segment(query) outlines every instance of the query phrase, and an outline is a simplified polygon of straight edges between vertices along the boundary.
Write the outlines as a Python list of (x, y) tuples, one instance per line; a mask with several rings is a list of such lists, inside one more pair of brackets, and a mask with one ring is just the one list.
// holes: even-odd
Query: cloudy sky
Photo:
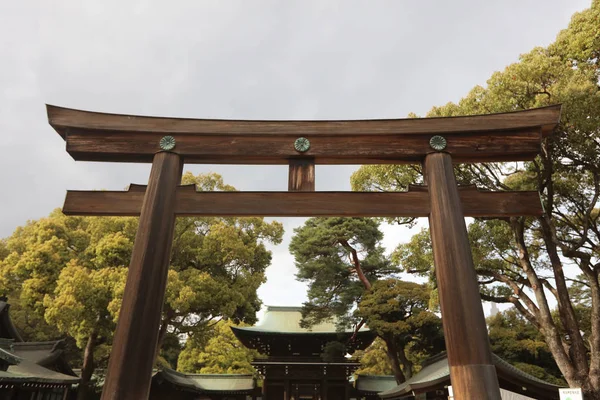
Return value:
[[(0, 4), (0, 237), (9, 236), (17, 226), (46, 215), (53, 209), (62, 205), (66, 189), (122, 189), (130, 183), (147, 183), (149, 165), (74, 162), (65, 151), (63, 140), (47, 125), (44, 104), (114, 113), (201, 118), (271, 119), (352, 119), (405, 117), (411, 111), (422, 115), (433, 106), (461, 99), (474, 85), (484, 84), (492, 73), (517, 60), (520, 54), (552, 42), (559, 30), (566, 27), (572, 14), (590, 6), (590, 0), (512, 0), (498, 1), (464, 0), (445, 1), (417, 0), (340, 1), (321, 0), (155, 1), (141, 0), (4, 1)], [(302, 220), (285, 218), (286, 238), (281, 246), (273, 247), (273, 264), (268, 271), (268, 282), (259, 290), (263, 301), (270, 305), (299, 305), (305, 298), (305, 287), (294, 279), (295, 269), (287, 248), (293, 230)], [(287, 190), (287, 167), (191, 166), (185, 168), (194, 172), (216, 171), (240, 190)], [(349, 190), (349, 176), (355, 166), (316, 167), (317, 190)], [(386, 226), (386, 247), (391, 248), (410, 237), (411, 231)]]

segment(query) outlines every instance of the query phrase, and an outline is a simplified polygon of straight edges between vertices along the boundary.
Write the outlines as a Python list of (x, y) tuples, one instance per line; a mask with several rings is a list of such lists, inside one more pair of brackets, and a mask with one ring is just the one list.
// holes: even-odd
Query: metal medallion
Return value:
[(167, 151), (171, 150), (175, 147), (176, 143), (175, 138), (172, 136), (166, 136), (162, 137), (159, 143), (161, 149), (163, 150), (167, 150)]
[(306, 138), (302, 137), (295, 139), (294, 146), (295, 150), (299, 152), (305, 152), (309, 150), (310, 148), (310, 141)]
[(432, 148), (437, 151), (441, 151), (445, 149), (447, 145), (447, 143), (446, 139), (442, 136), (436, 135), (431, 138), (429, 143), (430, 143), (431, 148)]

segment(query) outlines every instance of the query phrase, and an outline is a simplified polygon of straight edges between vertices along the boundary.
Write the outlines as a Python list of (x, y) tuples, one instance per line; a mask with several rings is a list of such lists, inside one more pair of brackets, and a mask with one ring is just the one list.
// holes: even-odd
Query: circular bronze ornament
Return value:
[(172, 136), (166, 136), (162, 137), (159, 143), (161, 149), (164, 150), (171, 150), (175, 147), (176, 143), (175, 138)]
[(432, 148), (437, 151), (445, 150), (447, 143), (446, 139), (442, 136), (436, 135), (431, 138), (429, 143), (430, 143), (431, 148)]
[(310, 148), (310, 141), (306, 138), (302, 137), (295, 139), (294, 146), (295, 150), (299, 152), (305, 152), (309, 150)]

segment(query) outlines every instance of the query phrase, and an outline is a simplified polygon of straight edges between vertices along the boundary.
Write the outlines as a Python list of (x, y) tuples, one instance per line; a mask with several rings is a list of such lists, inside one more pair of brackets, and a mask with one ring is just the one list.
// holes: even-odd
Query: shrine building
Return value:
[(70, 396), (72, 389), (80, 380), (70, 367), (64, 356), (64, 341), (25, 342), (11, 320), (9, 314), (9, 307), (6, 297), (0, 297), (0, 400), (65, 400)]
[[(346, 354), (367, 348), (375, 338), (375, 334), (363, 327), (355, 335), (353, 330), (337, 331), (334, 321), (323, 322), (308, 328), (302, 327), (300, 323), (302, 316), (300, 307), (281, 307), (269, 306), (260, 324), (252, 327), (232, 327), (234, 334), (247, 347), (258, 351), (266, 357), (255, 360), (253, 364), (263, 378), (262, 400), (297, 400), (301, 399), (312, 400), (341, 400), (366, 397), (358, 392), (351, 383), (351, 377), (359, 366), (358, 360), (348, 358)], [(327, 351), (326, 347), (335, 349), (337, 344), (338, 353)], [(340, 351), (343, 343), (346, 351)]]

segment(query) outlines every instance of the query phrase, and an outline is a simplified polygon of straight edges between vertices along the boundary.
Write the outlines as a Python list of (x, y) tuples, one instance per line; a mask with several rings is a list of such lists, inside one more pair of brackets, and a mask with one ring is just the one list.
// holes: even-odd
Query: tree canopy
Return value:
[[(49, 216), (17, 228), (11, 237), (1, 243), (0, 284), (23, 312), (29, 320), (42, 321), (46, 338), (55, 338), (65, 335), (73, 339), (83, 351), (82, 388), (90, 381), (95, 366), (104, 364), (107, 360), (120, 306), (137, 226), (137, 218), (113, 217), (79, 217), (65, 216), (58, 209)], [(256, 292), (259, 286), (266, 281), (265, 272), (271, 261), (271, 254), (265, 247), (265, 242), (280, 243), (283, 232), (282, 224), (275, 222), (266, 222), (261, 218), (177, 218), (159, 340), (160, 345), (169, 338), (168, 350), (159, 357), (162, 363), (177, 360), (178, 345), (172, 340), (181, 335), (191, 335), (223, 317), (254, 324), (261, 303)], [(203, 174), (196, 176), (186, 172), (182, 180), (182, 184), (196, 184), (197, 190), (235, 190), (215, 174)], [(16, 318), (17, 325), (25, 318)]]
[[(484, 299), (513, 305), (543, 335), (547, 345), (569, 385), (582, 388), (590, 398), (600, 398), (600, 289), (599, 281), (600, 261), (600, 233), (598, 203), (600, 192), (600, 93), (599, 85), (600, 1), (594, 0), (590, 9), (574, 15), (568, 28), (559, 33), (555, 42), (546, 48), (536, 48), (520, 57), (519, 61), (492, 75), (485, 87), (476, 86), (460, 102), (432, 108), (427, 117), (450, 116), (512, 111), (560, 103), (564, 104), (561, 122), (555, 133), (543, 141), (541, 154), (533, 162), (461, 165), (454, 168), (459, 182), (490, 190), (540, 190), (546, 215), (539, 218), (517, 218), (477, 220), (468, 228)], [(354, 190), (404, 190), (409, 183), (422, 181), (420, 166), (366, 166), (352, 176)], [(421, 233), (396, 251), (403, 270), (428, 274), (432, 271), (427, 233)], [(577, 274), (579, 284), (589, 289), (590, 298), (589, 319), (581, 319), (568, 289)], [(400, 224), (414, 221), (397, 219)]]
[(260, 355), (256, 350), (246, 348), (235, 336), (231, 329), (232, 326), (248, 326), (242, 323), (237, 325), (228, 320), (220, 320), (213, 328), (209, 335), (198, 332), (189, 338), (182, 352), (180, 353), (177, 368), (183, 372), (198, 373), (221, 374), (254, 374), (257, 372), (251, 364), (254, 359)]
[(295, 229), (290, 245), (290, 251), (295, 258), (297, 269), (297, 280), (309, 283), (308, 292), (309, 301), (305, 308), (304, 321), (309, 325), (334, 315), (338, 317), (342, 324), (346, 322), (345, 318), (357, 304), (365, 290), (370, 288), (371, 282), (396, 271), (385, 255), (380, 242), (383, 236), (376, 221), (368, 218), (309, 218), (302, 227)]
[(368, 322), (368, 326), (386, 343), (389, 358), (395, 357), (400, 361), (402, 370), (406, 379), (410, 378), (418, 365), (427, 358), (444, 350), (445, 346), (441, 319), (428, 309), (430, 293), (430, 289), (427, 285), (390, 278), (374, 282), (372, 288), (363, 296), (356, 314)]
[(543, 337), (537, 328), (530, 323), (513, 308), (490, 317), (487, 319), (492, 352), (511, 363), (518, 368), (542, 380), (559, 385), (565, 385), (565, 381), (559, 378), (561, 374)]
[(401, 382), (413, 375), (414, 364), (420, 357), (443, 349), (440, 331), (441, 325), (438, 317), (427, 310), (429, 289), (425, 286), (394, 279), (398, 270), (392, 263), (381, 244), (383, 236), (377, 220), (368, 218), (311, 218), (301, 227), (296, 229), (290, 244), (290, 250), (295, 258), (298, 279), (308, 283), (308, 299), (303, 308), (303, 323), (308, 326), (334, 315), (341, 326), (354, 325), (356, 330), (366, 322), (386, 344), (386, 353), (396, 379)]

